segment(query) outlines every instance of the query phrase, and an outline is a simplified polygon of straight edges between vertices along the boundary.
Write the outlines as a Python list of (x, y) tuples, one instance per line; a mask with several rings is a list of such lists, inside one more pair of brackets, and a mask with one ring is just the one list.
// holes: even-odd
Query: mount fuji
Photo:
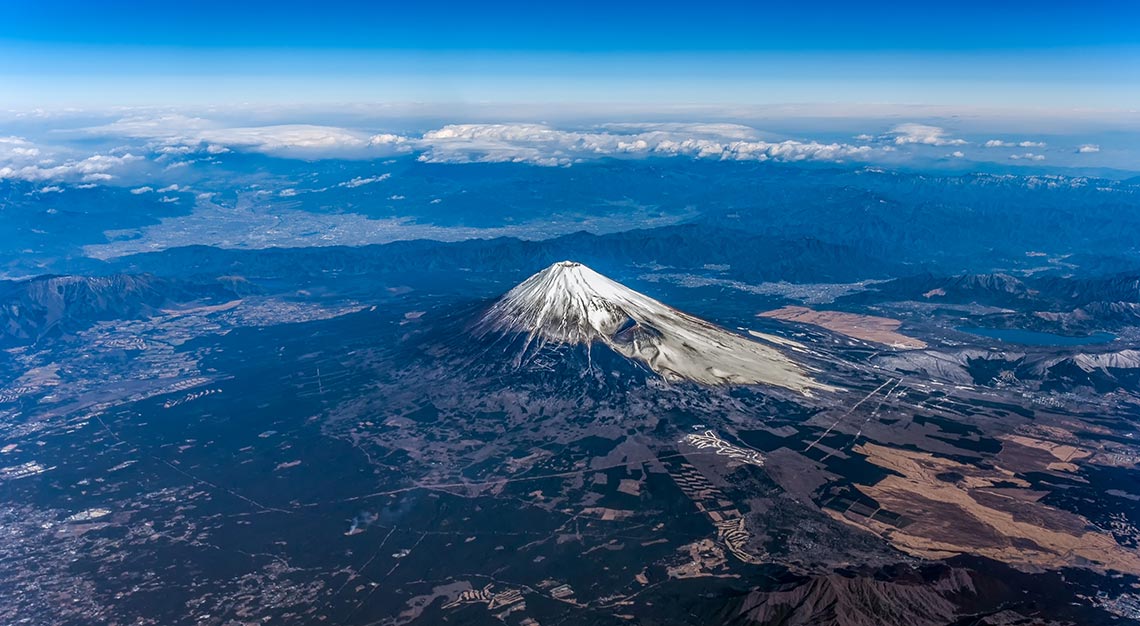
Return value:
[(810, 395), (810, 391), (834, 389), (811, 379), (804, 367), (775, 347), (757, 342), (680, 311), (612, 280), (579, 263), (564, 260), (554, 264), (532, 276), (506, 293), (484, 313), (475, 326), (477, 334), (484, 336), (496, 334), (522, 339), (519, 363), (547, 347), (600, 344), (627, 358), (639, 361), (668, 381), (689, 381), (708, 386), (739, 385), (771, 385)]

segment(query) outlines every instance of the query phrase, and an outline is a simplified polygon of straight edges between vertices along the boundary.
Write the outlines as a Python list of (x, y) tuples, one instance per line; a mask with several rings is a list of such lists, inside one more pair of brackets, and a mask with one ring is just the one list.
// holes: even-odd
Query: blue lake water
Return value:
[(956, 330), (980, 336), (996, 339), (1003, 342), (1027, 345), (1052, 346), (1074, 346), (1107, 343), (1116, 340), (1115, 335), (1105, 332), (1099, 332), (1084, 336), (1067, 336), (1041, 332), (1017, 329), (997, 329), (964, 326), (955, 328)]

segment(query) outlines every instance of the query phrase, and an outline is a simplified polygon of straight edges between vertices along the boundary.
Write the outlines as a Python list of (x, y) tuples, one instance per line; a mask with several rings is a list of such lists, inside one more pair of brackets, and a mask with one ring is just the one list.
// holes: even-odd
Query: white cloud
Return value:
[(82, 158), (69, 159), (62, 162), (54, 159), (45, 159), (36, 161), (32, 157), (40, 155), (40, 148), (28, 148), (29, 142), (16, 138), (5, 138), (9, 141), (0, 144), (0, 149), (15, 146), (0, 153), (0, 179), (14, 179), (32, 182), (58, 181), (105, 182), (114, 179), (113, 173), (129, 163), (143, 158), (130, 154), (116, 155), (98, 154)]
[(446, 126), (426, 133), (415, 144), (422, 152), (420, 161), (457, 163), (474, 162), (516, 162), (550, 166), (565, 165), (593, 158), (631, 156), (684, 156), (723, 160), (791, 161), (812, 160), (836, 161), (851, 158), (866, 158), (874, 148), (847, 144), (789, 141), (764, 141), (753, 128), (732, 124), (633, 124), (611, 125), (584, 130), (561, 130), (540, 124), (462, 124)]
[(153, 148), (154, 152), (162, 156), (179, 156), (193, 153), (196, 150), (190, 146), (184, 145), (180, 145), (176, 146), (172, 145), (167, 145), (165, 146), (158, 146)]
[(940, 146), (964, 145), (968, 142), (961, 139), (950, 139), (946, 130), (936, 126), (914, 123), (904, 123), (896, 126), (886, 135), (892, 139), (896, 145), (903, 145), (914, 144)]
[(1080, 146), (1077, 150), (1078, 153), (1086, 154), (1089, 153), (1096, 153), (1100, 152), (1100, 146), (1095, 144), (1085, 144)]
[(156, 190), (157, 193), (163, 193), (163, 194), (167, 193), (180, 191), (182, 188), (177, 184), (171, 184), (171, 185)]
[(199, 132), (197, 137), (202, 143), (218, 144), (233, 148), (243, 148), (258, 152), (271, 153), (292, 150), (332, 150), (348, 148), (362, 148), (370, 144), (368, 138), (349, 130), (333, 127), (309, 125), (279, 125), (272, 126), (208, 130)]
[(0, 137), (0, 159), (31, 159), (39, 156), (41, 153), (40, 149), (26, 139), (20, 137), (10, 136), (8, 137)]
[(99, 154), (81, 153), (73, 149), (45, 147), (22, 137), (0, 137), (0, 180), (11, 179), (32, 182), (67, 182), (94, 183), (112, 180), (115, 174), (129, 163), (143, 159), (131, 154)]
[(207, 119), (176, 114), (154, 116), (150, 115), (138, 115), (125, 117), (105, 125), (84, 129), (89, 133), (93, 134), (140, 138), (167, 137), (188, 134), (198, 130), (205, 130), (217, 127), (217, 124)]
[(230, 127), (202, 118), (179, 115), (127, 117), (108, 124), (84, 129), (87, 134), (152, 140), (151, 149), (162, 155), (177, 156), (200, 152), (216, 156), (236, 149), (274, 155), (318, 156), (331, 155), (341, 156), (368, 153), (401, 151), (401, 146), (409, 140), (405, 137), (389, 134), (369, 135), (365, 132), (332, 126), (300, 124)]
[[(899, 123), (882, 135), (859, 134), (850, 142), (779, 139), (746, 125), (727, 123), (623, 123), (565, 128), (541, 123), (451, 124), (419, 134), (398, 134), (326, 125), (290, 124), (227, 126), (221, 122), (181, 115), (127, 117), (103, 126), (84, 129), (88, 134), (143, 139), (146, 148), (159, 156), (154, 160), (169, 169), (198, 161), (213, 162), (213, 155), (236, 151), (306, 159), (335, 158), (379, 158), (412, 153), (425, 163), (513, 162), (558, 167), (599, 158), (685, 157), (714, 160), (795, 161), (902, 161), (910, 156), (937, 158), (937, 153), (923, 151), (921, 146), (950, 147), (941, 153), (946, 158), (965, 158), (958, 148), (971, 143), (938, 126), (914, 122)], [(1020, 152), (1015, 159), (1037, 160), (1046, 144), (1040, 141), (991, 139), (977, 145)], [(383, 181), (383, 176), (362, 176), (332, 186), (342, 188), (354, 188)]]
[(987, 140), (983, 145), (987, 148), (1005, 148), (1010, 147), (1033, 148), (1043, 148), (1047, 145), (1045, 142), (1041, 142), (1025, 140), (1017, 142), (1011, 141), (1007, 141), (996, 139)]
[(341, 187), (354, 188), (386, 180), (391, 177), (391, 173), (385, 173), (377, 176), (367, 177), (355, 177), (351, 180), (340, 183), (334, 186)]
[(1022, 154), (1013, 154), (1009, 156), (1009, 159), (1014, 160), (1024, 160), (1041, 161), (1045, 160), (1045, 156), (1040, 154), (1028, 153)]
[(131, 189), (130, 193), (135, 195), (139, 195), (152, 192), (155, 190), (149, 186), (142, 186), (142, 187)]
[(373, 146), (396, 145), (404, 144), (408, 142), (408, 138), (400, 135), (384, 133), (371, 136), (368, 140), (368, 145)]
[(50, 164), (50, 159), (38, 159), (41, 153), (40, 149), (27, 139), (14, 136), (0, 137), (0, 166), (31, 165), (38, 164), (42, 165)]

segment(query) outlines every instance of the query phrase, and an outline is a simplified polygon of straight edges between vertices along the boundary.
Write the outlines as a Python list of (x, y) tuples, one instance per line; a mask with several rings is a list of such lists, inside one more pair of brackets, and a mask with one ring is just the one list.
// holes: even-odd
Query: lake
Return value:
[(1074, 346), (1107, 343), (1115, 340), (1117, 336), (1106, 332), (1099, 332), (1084, 336), (1068, 336), (1049, 333), (1017, 329), (998, 329), (965, 326), (956, 328), (956, 330), (980, 336), (996, 339), (1003, 342), (1025, 345), (1054, 346)]

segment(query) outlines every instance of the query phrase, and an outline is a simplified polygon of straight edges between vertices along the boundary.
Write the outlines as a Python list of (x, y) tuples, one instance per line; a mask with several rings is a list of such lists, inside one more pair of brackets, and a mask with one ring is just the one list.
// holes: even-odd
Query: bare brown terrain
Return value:
[(1136, 574), (1140, 571), (1140, 555), (1119, 545), (1110, 535), (1088, 530), (1090, 523), (1079, 515), (1042, 504), (1037, 500), (1045, 494), (1026, 489), (1029, 485), (1013, 472), (1000, 466), (984, 469), (927, 453), (890, 448), (867, 442), (854, 448), (872, 463), (895, 473), (872, 485), (858, 485), (859, 490), (877, 502), (882, 509), (902, 516), (902, 521), (890, 524), (875, 518), (878, 512), (868, 515), (828, 511), (834, 518), (879, 534), (901, 550), (925, 558), (943, 558), (959, 554), (977, 554), (1028, 570), (1074, 566), (1103, 571), (1112, 570)]
[(926, 342), (902, 334), (896, 331), (901, 325), (900, 321), (888, 318), (835, 311), (819, 311), (801, 306), (786, 306), (775, 310), (759, 313), (759, 317), (764, 317), (814, 325), (857, 339), (882, 344), (901, 349), (919, 349), (927, 347)]

